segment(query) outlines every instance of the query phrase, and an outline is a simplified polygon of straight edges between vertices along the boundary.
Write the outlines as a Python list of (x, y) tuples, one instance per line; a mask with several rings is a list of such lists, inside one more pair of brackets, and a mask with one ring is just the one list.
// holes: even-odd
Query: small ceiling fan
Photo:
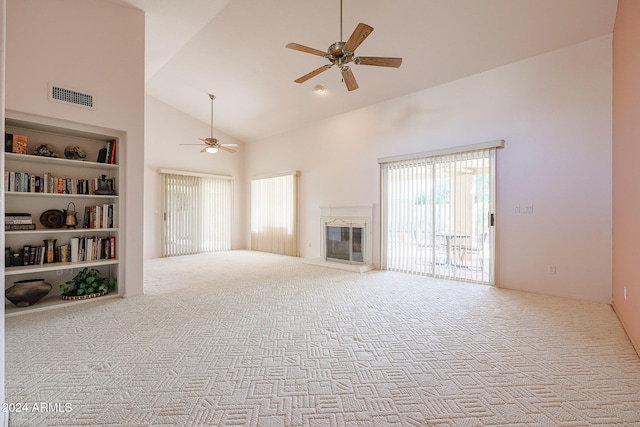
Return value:
[[(375, 57), (355, 56), (355, 50), (373, 31), (372, 27), (363, 23), (359, 23), (354, 31), (346, 42), (342, 41), (336, 42), (331, 45), (326, 52), (295, 43), (288, 43), (285, 47), (295, 50), (321, 56), (328, 59), (330, 63), (316, 69), (306, 74), (295, 80), (296, 83), (302, 83), (330, 68), (335, 65), (340, 69), (342, 76), (348, 90), (351, 91), (359, 88), (351, 69), (348, 64), (352, 62), (358, 65), (365, 65), (380, 66), (398, 68), (402, 62), (402, 58), (384, 57)], [(340, 2), (340, 40), (342, 40), (342, 0)]]
[[(213, 100), (215, 99), (215, 95), (209, 94), (211, 101), (211, 136), (208, 138), (200, 138), (200, 140), (204, 142), (205, 147), (200, 152), (216, 153), (221, 150), (231, 153), (235, 153), (237, 150), (228, 147), (238, 147), (238, 144), (233, 143), (227, 144), (221, 144), (218, 139), (213, 137)], [(179, 144), (182, 145), (204, 145), (202, 144)]]

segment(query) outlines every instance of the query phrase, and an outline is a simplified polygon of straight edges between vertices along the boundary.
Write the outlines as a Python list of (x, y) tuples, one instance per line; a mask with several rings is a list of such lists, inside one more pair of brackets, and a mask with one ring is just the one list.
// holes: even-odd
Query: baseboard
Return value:
[(614, 311), (614, 312), (621, 323), (625, 332), (636, 352), (639, 357), (640, 357), (640, 343), (636, 342), (636, 341), (632, 335), (628, 332), (629, 330), (626, 325), (625, 322), (624, 318), (620, 315), (619, 311), (617, 310), (614, 302), (612, 302), (611, 305)]

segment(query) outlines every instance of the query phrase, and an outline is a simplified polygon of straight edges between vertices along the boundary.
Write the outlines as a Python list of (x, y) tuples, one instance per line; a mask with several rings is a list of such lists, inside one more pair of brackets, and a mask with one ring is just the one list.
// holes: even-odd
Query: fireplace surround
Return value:
[(317, 265), (359, 272), (367, 271), (372, 269), (372, 219), (373, 205), (365, 206), (328, 206), (320, 208), (321, 257), (308, 259), (305, 262)]

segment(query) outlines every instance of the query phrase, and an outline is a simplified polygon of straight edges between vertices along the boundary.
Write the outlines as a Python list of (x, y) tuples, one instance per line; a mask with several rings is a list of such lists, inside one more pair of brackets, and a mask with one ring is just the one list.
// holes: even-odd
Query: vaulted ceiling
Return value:
[[(327, 63), (322, 57), (285, 48), (286, 43), (294, 42), (323, 51), (340, 39), (340, 0), (116, 0), (146, 11), (146, 93), (207, 124), (210, 119), (210, 93), (215, 95), (215, 128), (243, 142), (256, 141), (342, 113), (458, 79), (530, 57), (612, 33), (618, 0), (343, 0), (343, 42), (349, 37), (360, 21), (375, 29), (357, 49), (357, 55), (403, 57), (401, 68), (351, 65), (360, 89), (348, 92), (336, 66), (301, 84), (294, 83), (295, 79)], [(318, 83), (326, 88), (325, 94), (317, 95), (313, 89)]]

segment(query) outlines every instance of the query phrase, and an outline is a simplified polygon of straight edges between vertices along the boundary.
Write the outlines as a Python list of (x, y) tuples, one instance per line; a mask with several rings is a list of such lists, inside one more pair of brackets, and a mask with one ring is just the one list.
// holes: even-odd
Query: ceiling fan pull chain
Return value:
[(213, 100), (215, 99), (215, 95), (211, 94), (209, 96), (211, 100), (211, 132), (210, 134), (212, 139), (213, 137), (213, 116), (214, 118), (213, 111)]

